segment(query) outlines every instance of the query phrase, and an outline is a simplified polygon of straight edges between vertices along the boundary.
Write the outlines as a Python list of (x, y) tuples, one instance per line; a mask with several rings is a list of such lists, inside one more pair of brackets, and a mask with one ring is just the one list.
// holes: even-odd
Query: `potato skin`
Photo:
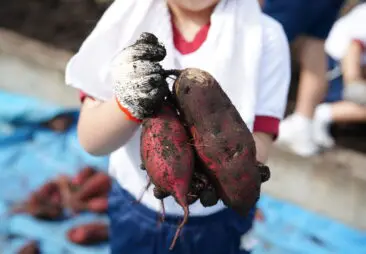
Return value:
[(179, 236), (181, 230), (187, 222), (189, 214), (188, 202), (190, 201), (187, 196), (189, 192), (195, 164), (195, 156), (193, 147), (189, 142), (189, 137), (185, 127), (178, 116), (177, 112), (172, 103), (166, 102), (157, 114), (153, 117), (148, 118), (143, 121), (140, 150), (143, 165), (152, 182), (156, 186), (155, 191), (155, 196), (162, 198), (166, 196), (172, 195), (176, 201), (184, 210), (184, 216), (182, 221), (178, 227), (169, 250), (173, 249)]
[(194, 167), (194, 157), (193, 146), (189, 144), (189, 139), (187, 131), (179, 119), (175, 109), (170, 104), (165, 103), (159, 112), (154, 117), (144, 119), (141, 137), (141, 156), (143, 165), (144, 165), (151, 180), (160, 190), (173, 196), (181, 206), (187, 205), (187, 195), (191, 181)]
[(253, 208), (260, 195), (261, 176), (257, 167), (256, 152), (255, 142), (251, 133), (242, 119), (240, 115), (218, 83), (209, 73), (198, 69), (191, 68), (183, 70), (175, 82), (173, 89), (174, 97), (183, 116), (191, 132), (196, 150), (199, 157), (205, 166), (206, 173), (214, 184), (220, 197), (225, 204), (244, 216)]
[(70, 229), (67, 233), (67, 236), (70, 241), (77, 244), (84, 245), (91, 245), (100, 243), (108, 240), (109, 237), (108, 226), (107, 224), (100, 222), (94, 222), (88, 224), (80, 225)]

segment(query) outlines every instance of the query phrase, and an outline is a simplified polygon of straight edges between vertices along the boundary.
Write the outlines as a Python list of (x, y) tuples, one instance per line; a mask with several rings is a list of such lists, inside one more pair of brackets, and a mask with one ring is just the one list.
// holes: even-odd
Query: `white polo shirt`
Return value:
[[(339, 19), (334, 25), (330, 32), (325, 44), (325, 49), (328, 55), (334, 59), (339, 61), (344, 57), (349, 46), (352, 41), (357, 41), (366, 48), (366, 2), (357, 6), (347, 14)], [(366, 63), (366, 51), (364, 51), (362, 59), (364, 65)]]
[[(286, 105), (288, 91), (290, 80), (290, 60), (288, 43), (281, 25), (271, 18), (263, 14), (262, 16), (263, 32), (263, 45), (257, 92), (257, 100), (255, 114), (255, 122), (253, 128), (254, 132), (264, 132), (277, 136), (278, 132), (279, 122), (283, 117)], [(111, 154), (110, 161), (110, 174), (115, 177), (122, 187), (135, 197), (139, 197), (147, 183), (148, 178), (145, 171), (140, 170), (140, 155), (139, 151), (140, 141), (140, 131), (138, 131), (127, 144)], [(193, 42), (186, 42), (177, 29), (173, 28), (175, 51), (175, 58), (179, 67), (184, 68), (192, 66), (196, 59), (195, 52), (200, 48), (207, 37), (211, 25), (205, 25), (197, 34)], [(190, 206), (190, 214), (199, 216), (211, 214), (225, 208), (221, 201), (215, 206), (208, 208), (203, 207), (198, 200), (197, 202)], [(153, 196), (152, 187), (145, 194), (142, 200), (142, 204), (156, 211), (161, 209), (160, 201)], [(182, 209), (171, 196), (164, 200), (166, 214), (183, 215)], [(116, 45), (110, 45), (107, 40), (100, 43), (106, 47), (116, 47)], [(88, 91), (81, 91), (81, 99), (88, 95)], [(81, 83), (77, 87), (84, 87)], [(72, 67), (68, 66), (67, 71)], [(216, 54), (213, 50), (212, 54)]]

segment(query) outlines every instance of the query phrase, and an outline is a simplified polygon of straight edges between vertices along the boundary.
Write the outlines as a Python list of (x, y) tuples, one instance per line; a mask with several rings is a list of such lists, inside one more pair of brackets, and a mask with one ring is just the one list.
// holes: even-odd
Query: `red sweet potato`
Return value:
[(83, 185), (76, 195), (79, 200), (84, 201), (85, 201), (91, 198), (102, 195), (107, 195), (111, 187), (111, 180), (109, 176), (106, 173), (102, 172), (98, 172), (94, 174), (83, 184)]
[(108, 198), (106, 197), (97, 197), (92, 199), (87, 202), (87, 210), (92, 211), (90, 212), (100, 213), (104, 213), (107, 211), (108, 207)]
[(38, 245), (37, 242), (33, 241), (23, 246), (17, 253), (18, 254), (39, 254), (41, 253)]
[(92, 176), (97, 172), (94, 168), (90, 167), (85, 167), (72, 179), (72, 184), (79, 186), (83, 184)]
[(60, 218), (63, 213), (60, 191), (57, 182), (53, 181), (50, 181), (41, 186), (40, 188), (35, 191), (31, 193), (27, 200), (18, 206), (14, 207), (11, 212), (12, 214), (17, 213), (26, 213), (40, 219), (50, 220), (54, 220)]
[(63, 209), (61, 204), (57, 204), (53, 203), (49, 200), (47, 198), (41, 197), (35, 193), (30, 196), (25, 202), (16, 207), (14, 207), (10, 213), (13, 214), (22, 213), (26, 213), (32, 216), (40, 219), (49, 220), (56, 220), (60, 218), (63, 214)]
[(174, 248), (175, 243), (183, 227), (188, 220), (189, 212), (187, 196), (192, 177), (194, 166), (194, 153), (193, 148), (189, 143), (189, 138), (186, 129), (180, 121), (176, 111), (167, 101), (155, 116), (145, 119), (143, 123), (141, 138), (141, 154), (142, 162), (152, 182), (156, 186), (159, 197), (163, 198), (167, 195), (172, 195), (176, 201), (184, 209), (184, 219), (178, 228), (170, 249)]
[(74, 243), (82, 245), (88, 245), (97, 244), (108, 240), (109, 236), (108, 225), (104, 223), (100, 222), (93, 222), (95, 223), (91, 223), (77, 226), (69, 230), (67, 234), (69, 240)]
[(181, 72), (174, 84), (173, 92), (180, 111), (191, 132), (196, 150), (199, 157), (205, 166), (204, 168), (207, 174), (214, 185), (220, 197), (226, 205), (232, 208), (240, 214), (246, 216), (252, 207), (254, 206), (260, 195), (260, 188), (262, 180), (262, 175), (261, 170), (268, 170), (268, 167), (259, 166), (256, 159), (256, 149), (253, 137), (240, 115), (218, 83), (210, 74), (198, 69), (186, 69)]

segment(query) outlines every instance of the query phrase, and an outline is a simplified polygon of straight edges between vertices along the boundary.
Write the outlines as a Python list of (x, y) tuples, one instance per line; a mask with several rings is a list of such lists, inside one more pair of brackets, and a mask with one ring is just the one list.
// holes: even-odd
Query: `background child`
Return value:
[(335, 122), (340, 123), (345, 122), (350, 123), (366, 121), (366, 52), (365, 48), (366, 44), (366, 32), (365, 28), (366, 20), (366, 4), (364, 3), (357, 6), (350, 12), (337, 21), (331, 31), (329, 36), (326, 41), (326, 51), (329, 56), (329, 76), (330, 80), (328, 94), (325, 99), (325, 102), (317, 107), (315, 117), (314, 132), (314, 140), (320, 146), (328, 148), (334, 146), (334, 141), (329, 132), (329, 127), (330, 123)]
[[(144, 196), (140, 204), (131, 205), (140, 195), (147, 182), (147, 174), (140, 169), (139, 141), (141, 120), (152, 114), (154, 106), (159, 105), (165, 92), (166, 82), (159, 73), (159, 69), (180, 69), (188, 67), (196, 67), (210, 72), (219, 82), (253, 133), (257, 148), (257, 159), (262, 162), (266, 161), (272, 141), (278, 134), (279, 121), (283, 116), (287, 97), (290, 74), (288, 43), (281, 27), (276, 21), (262, 14), (256, 0), (207, 0), (203, 1), (189, 0), (137, 0), (133, 1), (117, 0), (108, 9), (96, 27), (67, 66), (66, 83), (81, 90), (83, 102), (78, 125), (79, 140), (87, 152), (96, 155), (110, 154), (110, 173), (116, 180), (110, 195), (109, 214), (111, 221), (111, 253), (185, 253), (208, 253), (212, 254), (249, 253), (241, 239), (252, 226), (254, 208), (247, 218), (242, 218), (219, 202), (216, 206), (205, 208), (198, 201), (189, 207), (191, 215), (173, 251), (168, 250), (178, 223), (182, 218), (182, 210), (170, 196), (164, 200), (167, 215), (166, 220), (159, 228), (156, 221), (160, 210), (160, 202), (154, 197), (151, 188)], [(146, 35), (135, 43), (143, 31), (155, 34), (164, 44), (166, 51), (157, 40)]]
[(345, 1), (343, 0), (269, 0), (263, 0), (263, 11), (281, 23), (284, 29), (290, 43), (296, 43), (296, 57), (300, 67), (300, 73), (297, 98), (294, 112), (281, 123), (281, 133), (278, 139), (278, 144), (286, 146), (295, 153), (302, 156), (310, 156), (315, 154), (320, 150), (313, 139), (313, 119), (316, 106), (323, 101), (327, 90), (326, 76), (327, 66), (327, 60), (324, 48), (324, 43), (332, 26), (336, 20), (340, 10)]

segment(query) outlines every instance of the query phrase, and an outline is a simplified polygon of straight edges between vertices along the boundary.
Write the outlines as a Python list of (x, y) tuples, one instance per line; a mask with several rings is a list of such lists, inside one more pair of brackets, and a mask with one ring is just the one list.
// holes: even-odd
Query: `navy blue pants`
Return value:
[(121, 188), (119, 184), (115, 182), (112, 187), (109, 198), (109, 215), (111, 220), (110, 235), (111, 254), (219, 254), (248, 254), (249, 252), (239, 249), (241, 236), (247, 232), (252, 226), (254, 215), (254, 209), (248, 218), (243, 218), (232, 211), (228, 209), (224, 210), (212, 215), (201, 217), (190, 217), (188, 224), (184, 227), (173, 251), (169, 251), (169, 247), (174, 236), (178, 224), (182, 218), (167, 216), (166, 221), (159, 226), (157, 224), (158, 214), (141, 204), (133, 204), (134, 198), (125, 190)]
[(338, 16), (340, 10), (346, 0), (264, 0), (263, 12), (267, 14), (282, 24), (282, 25), (290, 43), (300, 35), (305, 35), (321, 39), (325, 39), (328, 35), (330, 30)]
[[(334, 77), (330, 80), (329, 81), (329, 85), (327, 94), (325, 99), (324, 100), (325, 102), (329, 102), (330, 103), (339, 101), (343, 100), (343, 86), (344, 88), (343, 81), (343, 77), (341, 74)], [(328, 56), (328, 71), (330, 71), (341, 68), (339, 62), (335, 61), (335, 60)]]

